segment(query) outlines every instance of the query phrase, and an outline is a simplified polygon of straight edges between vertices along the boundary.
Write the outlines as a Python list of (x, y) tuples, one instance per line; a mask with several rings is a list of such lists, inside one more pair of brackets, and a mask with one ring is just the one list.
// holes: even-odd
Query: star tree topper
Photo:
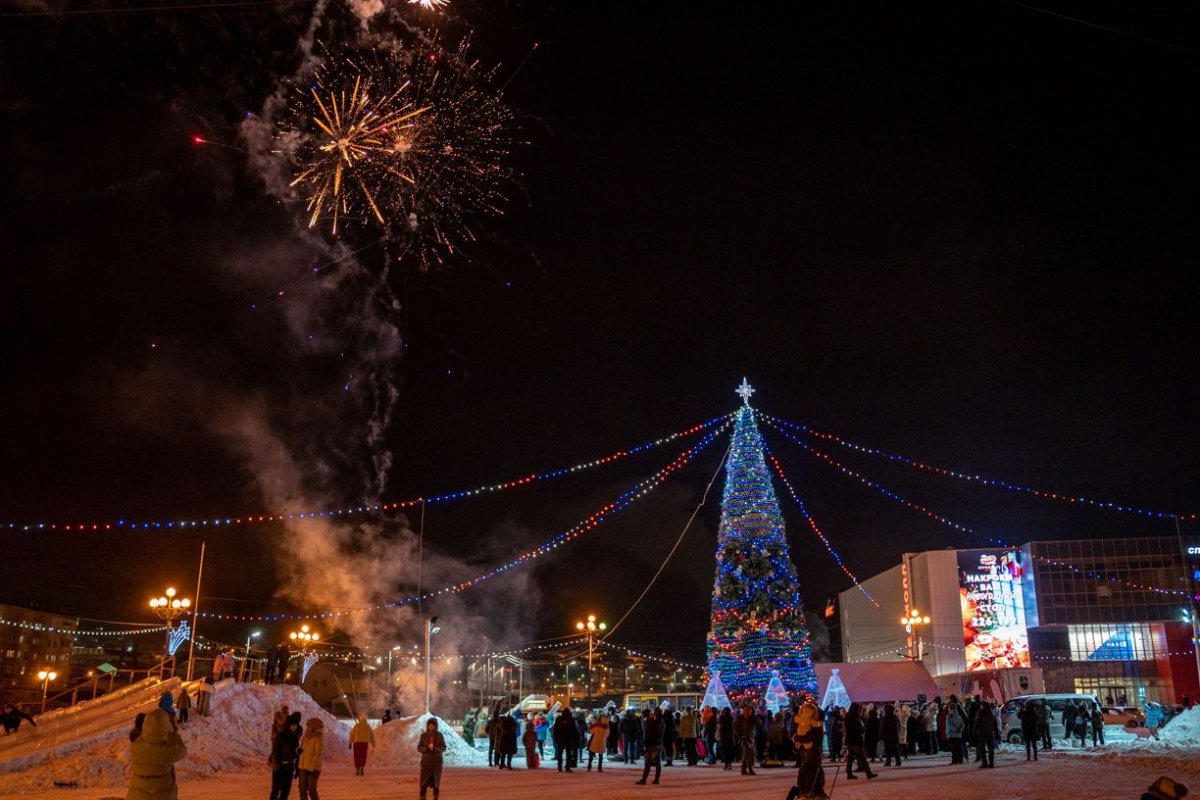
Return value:
[(747, 379), (744, 376), (742, 383), (735, 392), (743, 398), (744, 405), (749, 406), (750, 397), (756, 390), (749, 384)]

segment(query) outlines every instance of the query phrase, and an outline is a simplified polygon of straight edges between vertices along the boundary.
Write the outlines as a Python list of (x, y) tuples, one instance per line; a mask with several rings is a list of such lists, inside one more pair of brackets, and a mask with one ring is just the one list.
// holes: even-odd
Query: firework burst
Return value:
[(425, 268), (442, 264), (476, 238), (478, 220), (502, 213), (514, 176), (507, 160), (514, 146), (512, 131), (514, 116), (494, 87), (495, 70), (485, 70), (470, 58), (465, 43), (453, 51), (428, 46), (371, 53), (370, 67), (361, 60), (330, 58), (318, 74), (315, 84), (298, 98), (298, 112), (290, 127), (280, 132), (280, 140), (296, 139), (294, 188), (306, 199), (310, 226), (327, 219), (336, 233), (339, 221), (358, 220), (368, 224), (377, 223), (401, 260), (411, 260)]

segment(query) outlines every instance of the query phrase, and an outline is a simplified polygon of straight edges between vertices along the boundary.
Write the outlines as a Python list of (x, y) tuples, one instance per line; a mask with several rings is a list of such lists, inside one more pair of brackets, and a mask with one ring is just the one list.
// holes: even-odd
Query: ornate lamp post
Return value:
[[(320, 639), (320, 634), (311, 630), (309, 625), (302, 624), (299, 631), (292, 631), (288, 637), (298, 646), (302, 661), (300, 683), (304, 682), (311, 667), (315, 664), (319, 657), (314, 648)], [(286, 673), (286, 663), (284, 669)]]
[(165, 591), (163, 596), (149, 599), (149, 607), (154, 614), (165, 622), (167, 628), (164, 643), (164, 666), (171, 653), (171, 635), (174, 621), (188, 614), (191, 607), (191, 599), (176, 597), (177, 591), (172, 587), (168, 587)]
[(597, 632), (604, 632), (608, 625), (604, 622), (598, 622), (595, 614), (589, 614), (585, 621), (577, 621), (576, 629), (586, 634), (588, 641), (588, 664), (587, 687), (587, 698), (590, 702), (593, 686), (592, 670), (594, 646), (594, 638)]
[(906, 617), (901, 617), (901, 623), (905, 630), (911, 638), (915, 636), (917, 644), (917, 651), (916, 660), (923, 660), (923, 642), (920, 636), (920, 629), (924, 626), (930, 624), (931, 620), (928, 615), (922, 616), (916, 608), (913, 608)]

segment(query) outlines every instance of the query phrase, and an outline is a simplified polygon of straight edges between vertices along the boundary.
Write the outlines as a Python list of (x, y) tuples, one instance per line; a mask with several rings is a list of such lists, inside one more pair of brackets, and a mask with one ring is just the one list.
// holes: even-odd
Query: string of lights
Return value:
[[(900, 504), (954, 530), (983, 538), (1001, 547), (1011, 546), (1001, 540), (978, 531), (971, 527), (954, 521), (871, 480), (781, 428), (769, 419), (764, 421), (785, 438), (797, 444), (827, 464)], [(1030, 552), (1032, 558), (1040, 562), (1069, 569), (1079, 575), (1098, 580), (1105, 580), (1123, 585), (1129, 588), (1161, 594), (1188, 597), (1189, 591), (1144, 584), (1109, 574), (1090, 571), (1064, 561), (1049, 558)]]
[(808, 523), (811, 529), (824, 545), (841, 570), (873, 605), (879, 608), (879, 604), (864, 586), (860, 582), (849, 568), (845, 565), (841, 556), (832, 546), (811, 515), (806, 505), (798, 495), (794, 487), (786, 476), (777, 458), (768, 449), (767, 456), (776, 472)]
[(1062, 492), (1040, 489), (1004, 480), (960, 471), (936, 465), (901, 454), (890, 453), (879, 448), (853, 443), (836, 434), (829, 433), (758, 411), (760, 416), (778, 424), (839, 445), (851, 450), (947, 477), (1002, 489), (1010, 492), (1026, 494), (1046, 499), (1088, 506), (1161, 519), (1200, 520), (1200, 512), (1185, 513), (1169, 512)]
[(242, 515), (225, 515), (208, 518), (136, 521), (122, 517), (114, 521), (81, 523), (41, 522), (34, 523), (0, 522), (0, 529), (26, 532), (49, 531), (78, 532), (98, 532), (118, 530), (181, 529), (251, 525), (289, 521), (308, 521), (371, 514), (449, 502), (476, 496), (494, 494), (540, 481), (554, 479), (606, 465), (701, 432), (729, 419), (733, 414), (725, 414), (659, 438), (570, 466), (531, 473), (525, 476), (496, 483), (387, 503), (298, 512)]
[(52, 626), (39, 623), (19, 620), (12, 620), (0, 618), (0, 624), (34, 631), (45, 632), (74, 636), (137, 636), (147, 634), (161, 633), (168, 630), (168, 626), (139, 627), (127, 630), (84, 630)]
[(465, 654), (443, 654), (430, 657), (434, 660), (448, 661), (472, 659), (498, 658), (532, 652), (557, 650), (569, 647), (576, 647), (582, 644), (586, 646), (587, 636), (573, 638), (563, 642), (528, 646), (495, 651)]
[(727, 429), (730, 423), (726, 423), (706, 435), (649, 478), (639, 482), (617, 498), (575, 525), (510, 561), (468, 580), (426, 592), (369, 606), (332, 611), (265, 615), (225, 614), (213, 612), (200, 612), (199, 616), (213, 619), (237, 621), (262, 621), (267, 622), (306, 619), (328, 619), (400, 607), (435, 598), (442, 595), (457, 594), (540, 557), (594, 529), (613, 516), (660, 486), (667, 477), (687, 464)]
[(603, 640), (596, 640), (597, 647), (607, 648), (619, 651), (633, 657), (652, 661), (672, 666), (700, 670), (706, 670), (705, 665), (681, 661), (673, 659), (646, 654), (634, 649)]

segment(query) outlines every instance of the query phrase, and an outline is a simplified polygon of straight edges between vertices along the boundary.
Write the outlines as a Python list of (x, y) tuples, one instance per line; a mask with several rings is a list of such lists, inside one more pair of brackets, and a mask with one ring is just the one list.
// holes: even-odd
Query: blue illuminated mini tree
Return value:
[(817, 684), (811, 658), (810, 641), (794, 566), (790, 560), (784, 522), (765, 461), (763, 441), (748, 401), (754, 390), (744, 381), (738, 391), (745, 401), (737, 416), (728, 460), (718, 536), (717, 567), (712, 609), (712, 626), (707, 642), (709, 674), (719, 672), (733, 702), (764, 696), (775, 669), (788, 693), (815, 695)]

